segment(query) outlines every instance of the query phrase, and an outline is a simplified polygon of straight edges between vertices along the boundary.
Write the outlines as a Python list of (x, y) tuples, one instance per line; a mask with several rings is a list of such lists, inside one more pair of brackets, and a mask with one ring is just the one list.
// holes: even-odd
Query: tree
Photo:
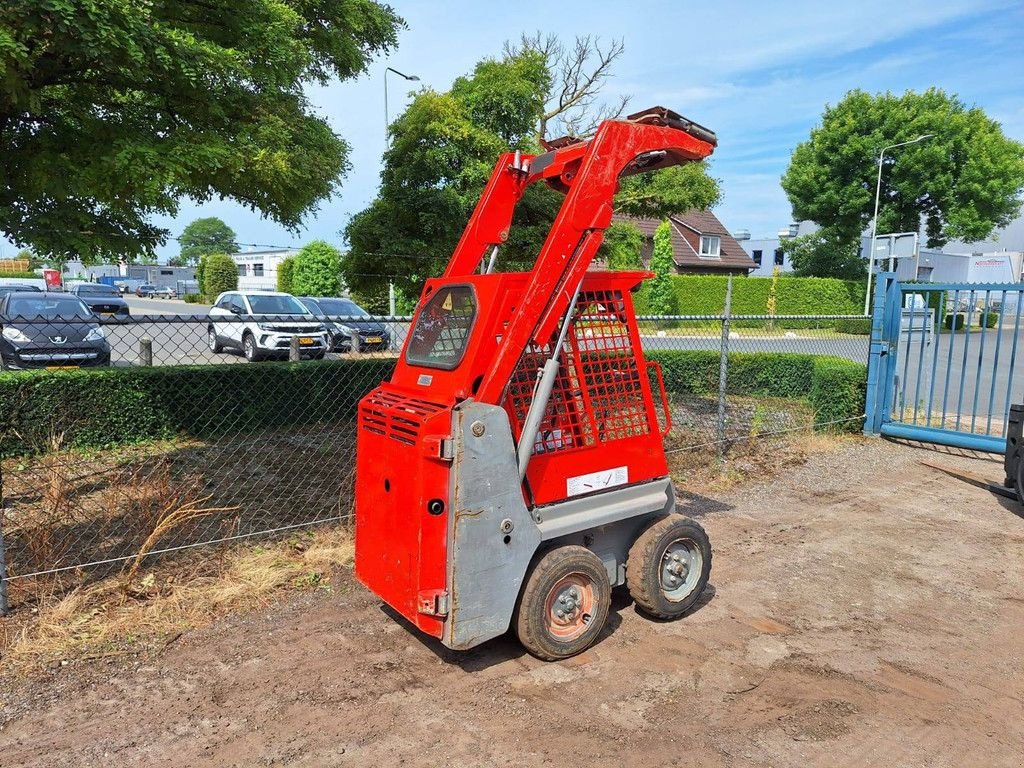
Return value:
[(297, 295), (308, 296), (339, 296), (341, 289), (341, 254), (338, 249), (324, 241), (315, 241), (303, 247), (296, 256), (291, 280), (293, 292)]
[(348, 163), (348, 146), (314, 110), (303, 92), (306, 85), (353, 78), (364, 72), (375, 56), (394, 48), (402, 21), (390, 7), (370, 0), (348, 0), (344, 3), (267, 0), (183, 0), (151, 3), (129, 2), (25, 0), (0, 6), (0, 200), (0, 230), (19, 245), (31, 245), (39, 254), (70, 253), (90, 259), (151, 253), (168, 234), (150, 220), (153, 215), (174, 215), (183, 195), (199, 201), (226, 196), (293, 229), (335, 191)]
[(866, 261), (860, 256), (860, 238), (850, 241), (830, 228), (822, 228), (815, 232), (782, 241), (781, 246), (784, 251), (789, 254), (796, 276), (829, 277), (854, 280), (863, 278), (866, 273)]
[(628, 222), (613, 222), (606, 231), (598, 256), (604, 260), (610, 270), (643, 270), (642, 253), (644, 242), (644, 235), (637, 226)]
[(282, 260), (278, 265), (276, 283), (276, 287), (279, 292), (294, 294), (293, 285), (294, 272), (296, 261), (296, 256), (289, 256)]
[(950, 239), (983, 240), (996, 228), (1008, 224), (1021, 210), (1020, 192), (1024, 189), (1024, 145), (1005, 137), (999, 125), (977, 108), (968, 108), (956, 97), (934, 88), (922, 93), (910, 91), (898, 96), (888, 92), (874, 96), (859, 90), (850, 91), (838, 105), (826, 108), (820, 126), (812, 130), (809, 140), (798, 145), (782, 180), (796, 219), (811, 219), (830, 231), (829, 237), (852, 245), (870, 223), (874, 205), (878, 156), (882, 148), (931, 133), (933, 138), (893, 150), (885, 156), (878, 221), (878, 232), (918, 232), (923, 221), (929, 247), (940, 247)]
[(566, 47), (555, 34), (544, 36), (538, 32), (533, 35), (522, 35), (518, 45), (505, 44), (505, 57), (510, 58), (531, 53), (540, 55), (550, 75), (543, 97), (543, 108), (537, 118), (536, 138), (539, 142), (549, 137), (553, 128), (556, 136), (563, 135), (585, 137), (593, 135), (602, 120), (619, 118), (624, 112), (629, 101), (629, 96), (620, 96), (617, 100), (607, 103), (600, 101), (600, 90), (606, 79), (611, 76), (613, 65), (625, 51), (623, 40), (614, 40), (603, 46), (600, 39), (592, 36), (578, 36), (571, 47)]
[(198, 218), (186, 226), (178, 240), (181, 249), (178, 261), (182, 265), (197, 265), (202, 256), (215, 253), (230, 254), (239, 252), (235, 233), (227, 224), (217, 217)]
[[(537, 144), (536, 133), (553, 80), (548, 57), (530, 45), (507, 51), (501, 60), (484, 59), (470, 75), (458, 78), (448, 92), (420, 90), (404, 113), (389, 127), (392, 142), (385, 154), (379, 195), (368, 208), (354, 216), (343, 233), (350, 248), (341, 265), (347, 288), (363, 296), (379, 297), (390, 280), (407, 296), (419, 296), (425, 278), (439, 274), (452, 253), (500, 153), (517, 150), (535, 154), (543, 151)], [(717, 182), (707, 176), (705, 164), (628, 178), (622, 183), (621, 209), (637, 215), (660, 215), (711, 206), (719, 198)], [(508, 240), (499, 248), (498, 264), (500, 269), (527, 269), (531, 267), (562, 203), (562, 196), (545, 185), (533, 184), (527, 189), (516, 210)]]
[(237, 290), (238, 284), (238, 267), (228, 254), (209, 254), (204, 260), (203, 279), (201, 285), (203, 293), (211, 300), (222, 292)]
[(651, 284), (648, 302), (651, 313), (658, 315), (669, 315), (676, 313), (677, 304), (672, 278), (675, 272), (670, 224), (666, 218), (655, 230), (651, 263), (651, 270), (655, 273), (655, 277)]

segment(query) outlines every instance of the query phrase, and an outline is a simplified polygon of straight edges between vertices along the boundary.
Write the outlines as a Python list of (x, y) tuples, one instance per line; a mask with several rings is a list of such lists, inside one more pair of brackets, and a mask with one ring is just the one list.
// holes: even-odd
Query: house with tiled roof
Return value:
[[(672, 237), (673, 257), (678, 274), (695, 274), (746, 275), (757, 266), (738, 242), (711, 211), (691, 210), (668, 217)], [(632, 223), (644, 234), (644, 244), (641, 255), (644, 265), (649, 266), (652, 253), (654, 233), (662, 220), (615, 215), (614, 221)]]

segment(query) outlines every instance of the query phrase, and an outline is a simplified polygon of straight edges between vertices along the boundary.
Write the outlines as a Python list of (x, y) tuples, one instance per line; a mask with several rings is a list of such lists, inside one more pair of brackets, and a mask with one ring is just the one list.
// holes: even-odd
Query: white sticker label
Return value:
[(628, 483), (628, 466), (622, 466), (614, 468), (567, 478), (567, 495), (571, 497), (626, 484)]
[(432, 383), (432, 375), (426, 374), (420, 374), (417, 380), (417, 384), (421, 386), (430, 386)]

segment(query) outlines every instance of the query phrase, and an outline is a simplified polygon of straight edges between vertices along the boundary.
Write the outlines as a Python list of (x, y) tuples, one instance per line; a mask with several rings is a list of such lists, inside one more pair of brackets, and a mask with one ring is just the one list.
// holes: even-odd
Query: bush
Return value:
[(238, 286), (238, 267), (231, 257), (225, 254), (211, 254), (205, 258), (205, 262), (203, 270), (203, 283), (202, 292), (211, 300), (221, 293), (236, 290)]
[(835, 330), (840, 333), (855, 335), (870, 335), (872, 322), (870, 318), (849, 318), (836, 321), (835, 326)]
[(42, 279), (42, 275), (30, 271), (26, 272), (22, 271), (0, 271), (0, 281), (7, 279)]
[(324, 241), (314, 241), (303, 248), (296, 256), (291, 280), (292, 294), (304, 296), (338, 296), (341, 289), (341, 255), (339, 250)]
[[(866, 386), (866, 365), (839, 358), (791, 353), (730, 353), (727, 392), (738, 396), (806, 399), (815, 410), (815, 422), (821, 425), (863, 415)], [(712, 350), (702, 351), (658, 350), (648, 353), (648, 358), (661, 363), (667, 391), (712, 397), (718, 394), (719, 353)], [(859, 431), (862, 425), (857, 419), (822, 427), (831, 431)]]
[(986, 328), (994, 328), (998, 326), (1000, 316), (999, 312), (991, 309), (989, 309), (988, 313), (980, 316), (979, 322), (984, 324)]
[(203, 298), (202, 294), (198, 293), (187, 293), (182, 296), (184, 302), (188, 304), (196, 304), (201, 303)]
[(966, 321), (966, 313), (947, 314), (944, 319), (943, 327), (948, 330), (959, 330), (965, 327)]
[(68, 447), (84, 448), (113, 446), (182, 436), (205, 438), (313, 423), (327, 423), (352, 420), (359, 399), (393, 371), (393, 360), (365, 360), (239, 365), (189, 366), (0, 373), (0, 455), (7, 456), (45, 451), (51, 435), (64, 433)]
[(289, 256), (280, 262), (277, 269), (277, 274), (276, 287), (279, 292), (293, 294), (293, 280), (296, 256)]
[[(776, 282), (776, 313), (782, 315), (836, 315), (859, 314), (863, 309), (863, 285), (858, 286), (852, 281), (824, 278), (782, 276)], [(671, 277), (676, 296), (676, 310), (679, 314), (716, 315), (723, 313), (728, 277), (719, 275), (675, 275)], [(772, 277), (739, 277), (733, 279), (731, 314), (748, 314), (761, 315), (767, 313)], [(641, 314), (651, 314), (649, 281), (636, 296), (637, 311)]]

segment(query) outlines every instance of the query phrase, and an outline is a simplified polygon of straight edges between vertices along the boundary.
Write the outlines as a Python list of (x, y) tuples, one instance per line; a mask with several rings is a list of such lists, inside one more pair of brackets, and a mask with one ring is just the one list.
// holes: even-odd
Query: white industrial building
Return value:
[(299, 249), (283, 248), (278, 249), (254, 250), (230, 254), (238, 267), (239, 276), (238, 285), (239, 290), (277, 290), (277, 272), (279, 264), (285, 259), (298, 253)]

